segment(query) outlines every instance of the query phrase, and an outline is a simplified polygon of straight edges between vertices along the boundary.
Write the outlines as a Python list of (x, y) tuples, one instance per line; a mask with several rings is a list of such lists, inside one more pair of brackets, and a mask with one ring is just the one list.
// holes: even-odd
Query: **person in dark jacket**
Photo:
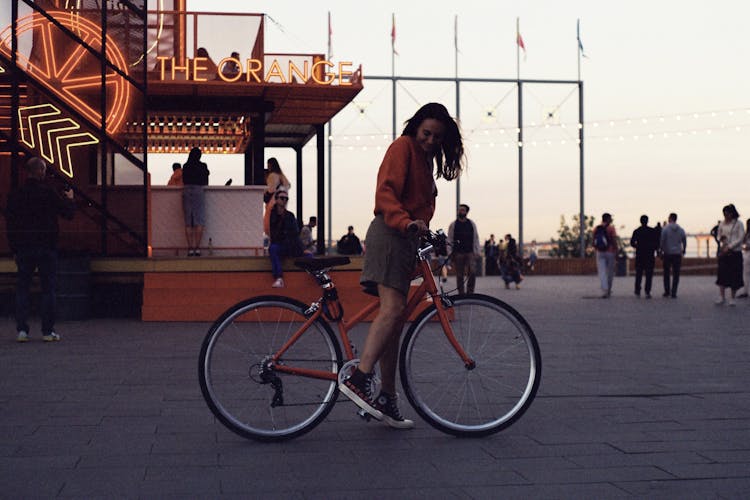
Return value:
[(302, 246), (298, 234), (298, 227), (296, 218), (292, 212), (286, 210), (288, 199), (288, 191), (281, 186), (275, 193), (275, 202), (270, 220), (270, 239), (269, 252), (274, 280), (272, 287), (277, 288), (284, 288), (284, 283), (281, 262), (281, 257), (298, 257), (302, 255)]
[(650, 300), (651, 296), (652, 280), (655, 263), (655, 253), (659, 247), (659, 241), (656, 229), (648, 226), (648, 216), (644, 215), (640, 219), (641, 226), (635, 230), (632, 234), (630, 242), (631, 246), (636, 249), (635, 267), (636, 271), (635, 286), (634, 294), (640, 298), (642, 278), (645, 272), (645, 285), (644, 289), (646, 298)]
[(10, 248), (14, 255), (17, 267), (16, 306), (16, 320), (17, 342), (28, 342), (29, 326), (27, 322), (30, 308), (30, 286), (33, 274), (38, 268), (42, 290), (41, 301), (42, 337), (45, 342), (60, 341), (60, 336), (54, 331), (55, 315), (55, 291), (57, 264), (57, 245), (59, 232), (58, 217), (72, 219), (75, 208), (72, 189), (66, 189), (62, 198), (53, 187), (45, 182), (46, 164), (41, 158), (31, 157), (25, 165), (27, 178), (23, 186), (10, 193), (7, 206), (7, 235)]
[(361, 255), (363, 250), (361, 242), (358, 236), (354, 232), (354, 228), (350, 225), (347, 229), (347, 234), (343, 235), (337, 244), (337, 253), (344, 255)]
[(183, 192), (183, 205), (185, 220), (185, 226), (188, 249), (188, 256), (201, 256), (200, 244), (205, 226), (205, 195), (204, 188), (208, 183), (209, 171), (206, 164), (200, 161), (202, 154), (200, 148), (194, 147), (190, 151), (188, 159), (182, 168)]

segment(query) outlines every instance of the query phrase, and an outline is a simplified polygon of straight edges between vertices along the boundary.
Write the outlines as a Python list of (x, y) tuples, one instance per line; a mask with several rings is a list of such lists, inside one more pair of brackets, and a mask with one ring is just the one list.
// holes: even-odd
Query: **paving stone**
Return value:
[[(712, 306), (716, 292), (712, 277), (683, 277), (679, 300), (637, 300), (632, 294), (633, 278), (616, 278), (614, 297), (608, 301), (582, 298), (597, 293), (596, 277), (527, 277), (521, 291), (505, 290), (498, 277), (479, 278), (477, 290), (507, 301), (527, 318), (541, 343), (544, 374), (537, 399), (518, 422), (498, 434), (479, 439), (460, 439), (442, 433), (422, 421), (403, 399), (404, 413), (416, 420), (417, 429), (401, 433), (357, 418), (353, 404), (342, 397), (327, 419), (305, 436), (285, 443), (260, 443), (237, 436), (217, 422), (203, 400), (197, 380), (196, 359), (209, 323), (145, 323), (129, 319), (99, 319), (59, 324), (64, 341), (51, 346), (35, 341), (22, 346), (13, 341), (13, 322), (5, 317), (0, 322), (10, 337), (0, 343), (0, 481), (3, 497), (232, 498), (612, 498), (633, 497), (670, 498), (745, 497), (750, 489), (750, 334), (750, 303), (731, 309)], [(367, 329), (361, 326), (351, 337), (360, 345)]]

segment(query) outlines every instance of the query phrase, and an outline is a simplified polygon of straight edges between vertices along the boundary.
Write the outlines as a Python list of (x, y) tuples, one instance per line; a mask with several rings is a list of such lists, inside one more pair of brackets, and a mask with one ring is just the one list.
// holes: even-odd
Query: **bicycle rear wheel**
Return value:
[[(336, 375), (342, 363), (342, 354), (338, 343), (328, 324), (320, 318), (313, 322), (299, 339), (274, 364), (270, 358), (307, 322), (304, 312), (307, 306), (300, 302), (285, 297), (265, 296), (246, 300), (230, 308), (212, 325), (203, 342), (199, 362), (199, 378), (203, 396), (214, 415), (229, 429), (244, 437), (264, 441), (277, 441), (296, 437), (310, 430), (323, 420), (333, 407), (338, 395)], [(330, 380), (284, 373), (275, 368), (280, 365), (304, 369), (320, 370), (334, 374)]]
[(447, 339), (434, 305), (427, 309), (412, 324), (403, 341), (400, 354), (400, 371), (403, 388), (409, 401), (421, 417), (434, 427), (444, 432), (458, 436), (483, 436), (497, 432), (511, 425), (526, 411), (536, 395), (541, 377), (541, 357), (538, 344), (531, 328), (521, 315), (510, 306), (492, 297), (477, 294), (450, 298), (454, 304), (446, 310), (455, 338), (476, 365), (467, 368)]

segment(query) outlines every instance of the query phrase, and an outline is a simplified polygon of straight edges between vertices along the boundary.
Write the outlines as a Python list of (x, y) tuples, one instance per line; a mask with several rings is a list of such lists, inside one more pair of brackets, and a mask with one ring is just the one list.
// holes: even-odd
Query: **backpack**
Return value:
[(606, 228), (600, 225), (596, 227), (593, 235), (594, 239), (594, 246), (597, 250), (601, 251), (605, 251), (609, 248), (609, 243), (608, 238), (606, 232)]

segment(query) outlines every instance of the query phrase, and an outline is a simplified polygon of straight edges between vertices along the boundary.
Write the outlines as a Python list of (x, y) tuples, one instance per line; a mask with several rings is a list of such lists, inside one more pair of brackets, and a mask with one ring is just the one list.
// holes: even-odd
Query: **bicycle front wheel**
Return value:
[[(203, 342), (199, 363), (199, 378), (203, 396), (214, 415), (229, 429), (244, 437), (264, 441), (278, 441), (292, 438), (308, 432), (325, 418), (335, 404), (338, 394), (336, 374), (342, 363), (341, 349), (328, 324), (320, 318), (313, 322), (276, 362), (271, 359), (303, 326), (307, 319), (304, 314), (307, 305), (285, 297), (267, 296), (246, 300), (230, 308), (212, 325)], [(332, 374), (331, 378), (318, 378), (305, 374), (291, 374), (277, 370), (281, 367), (315, 371)]]
[(515, 422), (528, 408), (537, 392), (541, 376), (541, 358), (538, 344), (531, 328), (521, 315), (510, 306), (492, 297), (477, 294), (450, 298), (453, 303), (446, 311), (455, 338), (474, 363), (467, 367), (447, 338), (434, 305), (425, 310), (412, 324), (404, 339), (400, 354), (400, 371), (403, 388), (409, 401), (421, 417), (434, 427), (444, 432), (458, 436), (482, 436), (498, 432)]

